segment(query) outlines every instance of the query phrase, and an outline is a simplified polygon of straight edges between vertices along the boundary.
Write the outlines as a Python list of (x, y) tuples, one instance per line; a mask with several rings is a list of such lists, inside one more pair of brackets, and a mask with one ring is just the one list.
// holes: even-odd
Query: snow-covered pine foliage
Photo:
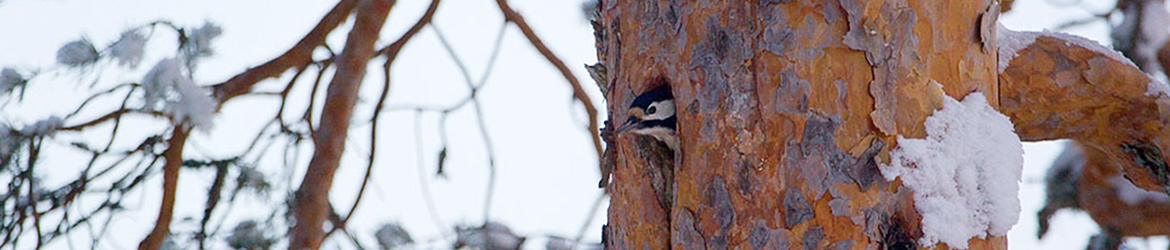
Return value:
[(56, 130), (62, 127), (63, 121), (60, 117), (53, 116), (37, 122), (31, 125), (28, 125), (21, 129), (21, 133), (25, 136), (50, 136), (54, 134)]
[(212, 118), (219, 103), (210, 96), (208, 92), (201, 87), (195, 84), (191, 78), (183, 74), (184, 64), (178, 59), (171, 58), (160, 61), (147, 73), (141, 83), (145, 91), (146, 109), (158, 110), (169, 116), (177, 122), (186, 122), (205, 130), (210, 129)]
[(109, 47), (111, 55), (118, 60), (119, 65), (126, 66), (132, 68), (136, 68), (143, 58), (145, 51), (145, 46), (148, 38), (138, 30), (135, 29), (124, 32), (121, 36), (119, 40)]
[(515, 234), (506, 226), (502, 224), (494, 222), (487, 222), (483, 227), (475, 228), (457, 228), (456, 232), (457, 236), (455, 248), (468, 247), (489, 250), (512, 250), (519, 249), (526, 239)]
[(57, 61), (62, 64), (75, 67), (85, 66), (97, 61), (99, 56), (97, 51), (89, 40), (84, 38), (79, 40), (68, 43), (60, 48), (57, 53)]
[(240, 222), (233, 230), (231, 234), (226, 239), (228, 245), (237, 250), (258, 250), (269, 249), (276, 241), (275, 239), (267, 236), (263, 232), (257, 222), (250, 220)]
[(922, 216), (923, 236), (919, 241), (924, 245), (932, 245), (940, 242), (954, 248), (968, 248), (967, 241), (973, 237), (985, 238), (988, 234), (1001, 237), (1017, 222), (1020, 210), (1018, 194), (1023, 158), (1022, 145), (1009, 119), (990, 106), (982, 93), (971, 93), (961, 102), (944, 95), (945, 102), (943, 108), (934, 112), (925, 122), (927, 137), (920, 139), (898, 137), (898, 147), (890, 152), (890, 164), (880, 167), (883, 176), (890, 180), (900, 177), (904, 184), (914, 192), (915, 207)]
[(9, 163), (12, 159), (12, 157), (19, 149), (24, 141), (17, 132), (8, 125), (0, 122), (0, 171), (6, 170)]
[(400, 247), (414, 243), (414, 242), (408, 232), (397, 223), (385, 223), (375, 233), (375, 237), (383, 250), (387, 250), (396, 249)]
[(0, 95), (4, 95), (9, 93), (18, 86), (22, 86), (27, 83), (27, 79), (14, 69), (10, 68), (5, 68), (2, 70), (0, 70)]
[(211, 48), (211, 41), (215, 38), (222, 34), (222, 29), (217, 25), (207, 21), (202, 27), (191, 30), (187, 35), (188, 39), (185, 44), (182, 44), (182, 49), (189, 59), (205, 56), (212, 55), (213, 51)]

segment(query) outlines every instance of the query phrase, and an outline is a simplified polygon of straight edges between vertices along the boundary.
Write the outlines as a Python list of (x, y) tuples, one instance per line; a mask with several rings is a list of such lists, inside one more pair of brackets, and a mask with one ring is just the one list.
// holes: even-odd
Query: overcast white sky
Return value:
[[(206, 20), (219, 24), (225, 32), (214, 44), (215, 55), (199, 64), (194, 78), (198, 84), (213, 84), (277, 56), (303, 36), (336, 1), (264, 0), (161, 1), (137, 0), (80, 1), (0, 0), (0, 66), (42, 71), (21, 103), (8, 102), (0, 116), (5, 123), (26, 124), (53, 114), (61, 115), (78, 105), (85, 87), (100, 73), (99, 87), (139, 80), (154, 63), (173, 54), (173, 33), (159, 30), (152, 38), (146, 58), (135, 71), (106, 65), (85, 76), (54, 66), (55, 52), (65, 43), (85, 36), (101, 48), (116, 40), (123, 30), (162, 18), (187, 27), (198, 27)], [(501, 56), (480, 95), (499, 170), (497, 190), (488, 217), (505, 223), (521, 234), (539, 237), (545, 235), (576, 236), (598, 194), (596, 163), (580, 106), (571, 102), (569, 85), (528, 45), (518, 31), (510, 26), (505, 32)], [(449, 143), (446, 179), (432, 178), (439, 149), (437, 114), (422, 115), (423, 148), (416, 148), (416, 118), (413, 111), (383, 114), (374, 183), (350, 228), (368, 246), (375, 245), (371, 234), (381, 222), (398, 221), (419, 241), (435, 240), (453, 224), (482, 224), (488, 159), (470, 105), (448, 119)], [(427, 28), (406, 47), (392, 70), (391, 106), (407, 104), (446, 106), (468, 94), (462, 76), (440, 45), (433, 29)], [(1044, 199), (1040, 179), (1060, 148), (1060, 142), (1025, 144), (1026, 160), (1020, 196), (1023, 209), (1019, 223), (1010, 231), (1009, 242), (1012, 249), (1081, 249), (1097, 228), (1085, 213), (1063, 211), (1056, 215), (1053, 229), (1044, 241), (1035, 240), (1036, 214)], [(580, 0), (512, 0), (512, 6), (523, 14), (549, 47), (575, 71), (600, 108), (602, 98), (581, 66), (596, 61), (590, 26), (582, 19)], [(481, 76), (502, 19), (492, 0), (447, 0), (442, 3), (434, 22), (453, 45), (476, 80)], [(214, 131), (196, 134), (187, 155), (225, 158), (243, 150), (245, 143), (274, 111), (274, 99), (259, 97), (230, 101), (216, 118)], [(1079, 6), (1055, 9), (1043, 0), (1018, 0), (1013, 11), (1000, 19), (1011, 29), (1034, 30), (1054, 27), (1058, 22), (1086, 16), (1112, 6), (1112, 1), (1086, 1)], [(101, 249), (127, 249), (135, 246), (154, 222), (160, 179), (155, 177), (138, 196), (146, 201), (131, 207), (140, 213), (115, 220), (116, 234)], [(347, 210), (360, 183), (370, 126), (361, 122), (350, 142), (332, 193), (337, 207)], [(184, 170), (176, 218), (200, 218), (212, 172)], [(401, 0), (391, 13), (379, 45), (392, 41), (421, 15), (429, 0)], [(82, 166), (80, 155), (62, 154), (43, 161), (55, 170), (42, 174), (50, 182), (72, 178), (71, 170)], [(233, 208), (229, 221), (263, 217), (278, 205), (267, 205), (264, 198), (251, 197)], [(380, 69), (371, 72), (355, 119), (367, 119), (380, 87)], [(425, 207), (420, 187), (420, 164), (434, 197), (443, 228), (438, 227)], [(1100, 41), (1108, 39), (1105, 23), (1097, 23), (1068, 31)], [(598, 242), (605, 212), (603, 208), (590, 224), (585, 239)], [(276, 163), (260, 167), (274, 179), (283, 179)], [(133, 127), (139, 134), (158, 133), (160, 126), (149, 124)], [(351, 249), (342, 238), (334, 237), (325, 247)], [(1165, 249), (1163, 240), (1152, 246), (1134, 240), (1131, 247)], [(193, 229), (196, 222), (177, 221), (173, 229)], [(329, 37), (337, 49), (344, 41), (344, 32)], [(68, 249), (67, 241), (57, 241), (49, 249)], [(527, 248), (543, 248), (542, 240), (534, 240)], [(87, 140), (105, 140), (105, 136), (87, 134)], [(308, 148), (303, 148), (302, 163), (307, 163)], [(288, 182), (276, 186), (287, 190)], [(282, 83), (270, 82), (267, 89)]]

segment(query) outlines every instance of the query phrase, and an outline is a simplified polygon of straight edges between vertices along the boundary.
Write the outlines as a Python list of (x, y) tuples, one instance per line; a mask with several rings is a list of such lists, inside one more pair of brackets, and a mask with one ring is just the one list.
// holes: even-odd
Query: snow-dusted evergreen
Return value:
[(218, 103), (214, 98), (210, 97), (208, 92), (198, 85), (188, 76), (184, 74), (184, 64), (178, 59), (171, 58), (160, 61), (147, 73), (141, 83), (145, 91), (145, 102), (148, 109), (158, 110), (171, 117), (178, 122), (187, 122), (203, 129), (209, 129)]
[(0, 170), (5, 170), (14, 153), (18, 150), (24, 140), (8, 125), (0, 121)]
[(72, 66), (83, 66), (88, 65), (96, 61), (99, 56), (97, 51), (89, 40), (84, 38), (79, 40), (68, 43), (60, 48), (57, 53), (57, 61), (62, 64)]
[(31, 125), (27, 125), (21, 130), (21, 134), (28, 136), (43, 136), (47, 135), (52, 136), (56, 131), (56, 130), (62, 127), (63, 121), (60, 117), (52, 116), (37, 122)]
[(483, 249), (518, 249), (526, 239), (515, 234), (506, 226), (502, 224), (494, 222), (487, 222), (483, 227), (477, 228), (457, 228), (456, 248), (467, 247)]
[(383, 250), (397, 249), (400, 247), (414, 243), (414, 242), (408, 232), (397, 223), (388, 223), (383, 225), (374, 233), (378, 243)]
[(247, 220), (239, 223), (232, 231), (231, 235), (228, 236), (226, 240), (229, 246), (235, 249), (269, 249), (276, 241), (275, 239), (267, 236), (263, 232), (257, 222), (251, 220)]
[(11, 92), (14, 89), (19, 86), (23, 86), (27, 81), (24, 77), (14, 69), (10, 68), (5, 68), (2, 70), (0, 70), (0, 95), (7, 94)]
[(110, 52), (112, 56), (118, 60), (119, 65), (135, 68), (141, 61), (145, 52), (145, 46), (148, 38), (136, 29), (124, 32), (121, 36), (121, 38), (110, 47)]
[(971, 237), (985, 238), (988, 234), (1001, 237), (1017, 222), (1020, 211), (1020, 204), (1017, 196), (1023, 161), (1022, 145), (1009, 118), (1000, 113), (990, 106), (982, 93), (971, 93), (961, 102), (944, 95), (945, 103), (943, 108), (934, 112), (925, 122), (927, 137), (920, 139), (904, 138), (899, 135), (897, 148), (890, 152), (890, 164), (881, 167), (882, 175), (891, 180), (900, 177), (904, 185), (914, 191), (915, 207), (921, 215), (924, 234), (919, 243), (926, 245), (945, 243), (954, 248), (968, 248), (967, 242)]
[(188, 34), (188, 39), (184, 45), (183, 43), (183, 50), (189, 58), (194, 58), (213, 54), (213, 50), (211, 48), (211, 41), (215, 38), (222, 34), (222, 29), (213, 23), (207, 22), (202, 27), (191, 30)]

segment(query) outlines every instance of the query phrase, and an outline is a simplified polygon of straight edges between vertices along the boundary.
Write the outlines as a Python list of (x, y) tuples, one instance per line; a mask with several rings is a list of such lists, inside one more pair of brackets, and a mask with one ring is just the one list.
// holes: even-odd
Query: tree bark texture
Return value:
[[(1021, 139), (1029, 141), (1071, 138), (1117, 162), (1105, 173), (1122, 173), (1141, 188), (1164, 191), (1169, 179), (1164, 157), (1170, 138), (1165, 127), (1170, 109), (1170, 96), (1153, 90), (1156, 84), (1135, 66), (1067, 37), (1040, 36), (1006, 59), (997, 56), (996, 27), (1000, 7), (992, 1), (856, 0), (712, 2), (664, 0), (656, 1), (602, 1), (598, 45), (599, 60), (608, 68), (606, 87), (610, 120), (624, 120), (626, 108), (637, 94), (661, 84), (670, 84), (675, 97), (682, 148), (675, 157), (666, 159), (655, 141), (620, 135), (610, 144), (617, 148), (613, 181), (608, 188), (612, 196), (605, 236), (606, 245), (618, 249), (786, 249), (900, 249), (933, 247), (921, 245), (922, 227), (912, 192), (898, 180), (886, 181), (877, 166), (887, 160), (899, 137), (924, 138), (926, 118), (942, 106), (943, 94), (960, 99), (972, 92), (983, 92), (991, 106), (1010, 117)], [(968, 239), (969, 249), (1006, 249), (1004, 235)]]
[(1164, 94), (1154, 94), (1151, 84), (1163, 84), (1155, 82), (1145, 73), (1128, 61), (1120, 61), (1099, 51), (1074, 45), (1070, 46), (1067, 41), (1051, 37), (1039, 37), (1028, 47), (1020, 50), (1000, 76), (1002, 112), (1011, 118), (1021, 139), (1029, 141), (1049, 140), (1067, 138), (1075, 140), (1085, 147), (1102, 152), (1101, 156), (1108, 157), (1113, 166), (1136, 185), (1145, 189), (1166, 192), (1170, 176), (1164, 157), (1170, 147), (1170, 98)]
[(1170, 234), (1170, 224), (1166, 223), (1170, 218), (1170, 204), (1152, 199), (1138, 199), (1138, 202), (1126, 201), (1124, 197), (1118, 197), (1120, 193), (1116, 178), (1121, 174), (1113, 166), (1117, 165), (1113, 160), (1100, 150), (1082, 147), (1084, 151), (1085, 161), (1081, 174), (1082, 178), (1076, 179), (1077, 201), (1078, 207), (1087, 212), (1102, 229), (1102, 233), (1115, 233), (1118, 241), (1123, 237), (1146, 237)]
[(302, 182), (295, 195), (295, 223), (292, 229), (289, 249), (318, 249), (325, 237), (324, 222), (332, 211), (329, 199), (329, 191), (343, 152), (356, 99), (370, 59), (374, 56), (374, 44), (395, 0), (363, 0), (358, 3), (354, 27), (349, 34), (345, 48), (336, 60), (337, 70), (328, 88), (319, 126), (314, 135), (315, 151)]
[[(639, 155), (654, 143), (622, 135), (615, 144), (619, 151), (606, 236), (606, 244), (617, 249), (740, 249), (822, 249), (915, 248), (922, 233), (910, 191), (897, 182), (888, 182), (881, 176), (877, 165), (894, 146), (897, 136), (924, 138), (924, 119), (942, 106), (942, 93), (959, 99), (974, 91), (997, 97), (996, 55), (986, 35), (980, 36), (983, 14), (991, 7), (992, 1), (860, 0), (715, 2), (665, 1), (603, 1), (600, 58), (610, 68), (609, 119), (623, 119), (632, 97), (662, 81), (672, 86), (678, 108), (679, 132), (683, 145), (666, 192), (654, 189), (657, 160)], [(969, 240), (971, 249), (1006, 249), (1004, 236)], [(988, 98), (994, 108), (998, 99)]]

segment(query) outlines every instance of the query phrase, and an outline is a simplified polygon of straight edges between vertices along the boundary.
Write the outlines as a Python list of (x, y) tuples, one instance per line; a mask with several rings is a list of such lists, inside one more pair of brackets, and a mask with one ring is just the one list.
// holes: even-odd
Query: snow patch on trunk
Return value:
[(942, 242), (951, 247), (964, 249), (968, 247), (967, 240), (973, 237), (1002, 236), (1017, 222), (1020, 210), (1018, 195), (1023, 159), (1022, 145), (1009, 118), (990, 107), (983, 93), (972, 93), (961, 102), (944, 95), (945, 103), (943, 109), (937, 110), (926, 120), (925, 125), (928, 136), (922, 139), (898, 138), (898, 147), (890, 152), (890, 164), (880, 168), (884, 177), (890, 180), (900, 177), (903, 183), (914, 192), (915, 207), (922, 216), (923, 236), (919, 241), (924, 245), (932, 245)]

